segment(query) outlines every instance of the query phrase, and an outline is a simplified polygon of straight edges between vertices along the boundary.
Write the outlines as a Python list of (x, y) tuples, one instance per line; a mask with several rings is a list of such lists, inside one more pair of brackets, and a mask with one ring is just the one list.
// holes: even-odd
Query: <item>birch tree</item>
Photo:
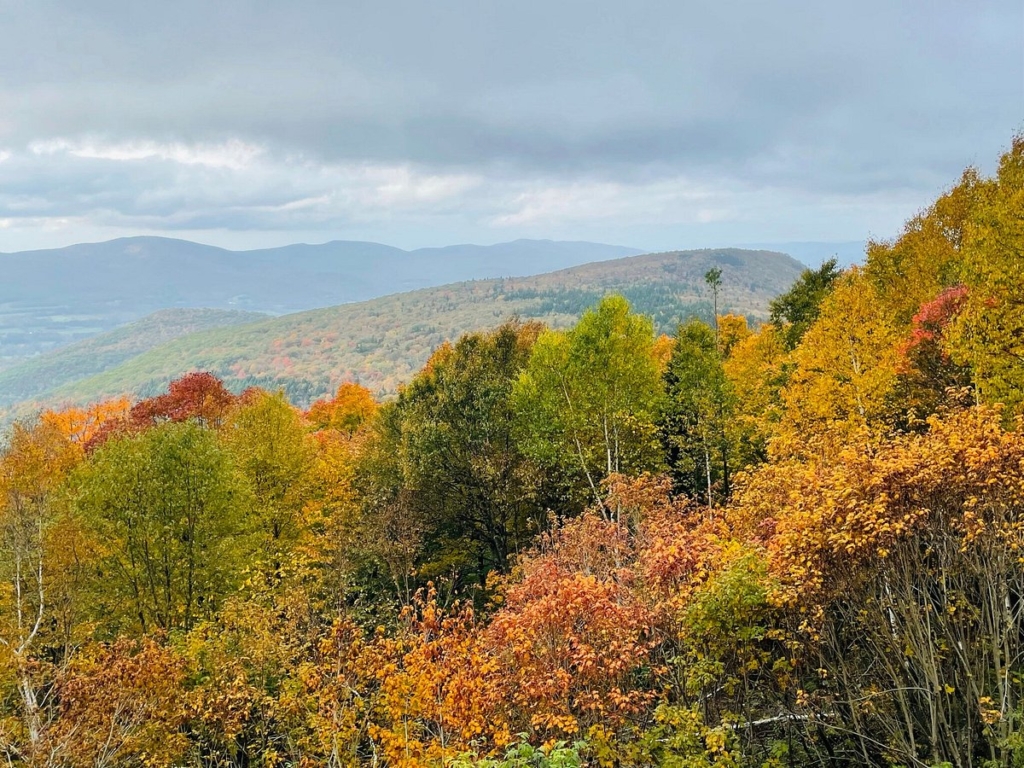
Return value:
[(560, 468), (573, 483), (584, 488), (584, 495), (600, 502), (600, 483), (611, 474), (631, 474), (658, 467), (661, 461), (654, 422), (662, 391), (654, 350), (654, 329), (650, 319), (632, 312), (626, 299), (611, 295), (583, 315), (576, 327), (566, 332), (548, 331), (538, 339), (529, 363), (517, 383), (515, 396), (526, 449), (544, 464)]

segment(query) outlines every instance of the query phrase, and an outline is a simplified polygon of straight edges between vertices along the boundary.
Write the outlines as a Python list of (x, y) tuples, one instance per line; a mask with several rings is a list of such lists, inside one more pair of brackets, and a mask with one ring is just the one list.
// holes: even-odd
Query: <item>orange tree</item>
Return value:
[(1024, 618), (1018, 604), (1024, 589), (1024, 571), (1020, 566), (1024, 543), (1024, 437), (1002, 427), (999, 409), (975, 408), (930, 419), (927, 433), (883, 438), (868, 438), (831, 449), (832, 460), (783, 461), (758, 471), (741, 494), (737, 517), (746, 516), (746, 526), (764, 530), (773, 582), (770, 599), (795, 617), (819, 673), (806, 679), (795, 712), (818, 723), (825, 747), (865, 762), (896, 761), (911, 765), (974, 765), (987, 759), (1006, 765), (1019, 739)]

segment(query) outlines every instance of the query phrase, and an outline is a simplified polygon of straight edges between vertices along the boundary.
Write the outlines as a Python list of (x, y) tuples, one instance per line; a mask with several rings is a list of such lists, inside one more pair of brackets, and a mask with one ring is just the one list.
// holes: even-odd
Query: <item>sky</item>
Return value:
[(990, 173), (1024, 122), (1024, 4), (1019, 0), (859, 0), (855, 2), (577, 0), (339, 0), (320, 2), (0, 0), (0, 253), (150, 233), (238, 248), (345, 239), (377, 241), (408, 248), (464, 242), (491, 243), (526, 237), (613, 242), (651, 250), (790, 241), (842, 241), (893, 237), (904, 221), (954, 183), (968, 164)]

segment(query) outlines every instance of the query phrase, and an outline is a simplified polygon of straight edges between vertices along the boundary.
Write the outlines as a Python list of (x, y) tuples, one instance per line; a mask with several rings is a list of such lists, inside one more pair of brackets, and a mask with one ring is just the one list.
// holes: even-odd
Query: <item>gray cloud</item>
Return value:
[(684, 246), (715, 238), (742, 240), (844, 238), (889, 232), (973, 162), (989, 168), (1024, 118), (1024, 9), (1018, 0), (848, 3), (776, 2), (462, 2), (69, 2), (0, 0), (0, 167), (0, 247), (81, 239), (77, 233), (155, 231), (218, 232), (223, 242), (244, 231), (328, 237), (365, 236), (403, 244), (517, 236), (633, 237), (640, 247)]

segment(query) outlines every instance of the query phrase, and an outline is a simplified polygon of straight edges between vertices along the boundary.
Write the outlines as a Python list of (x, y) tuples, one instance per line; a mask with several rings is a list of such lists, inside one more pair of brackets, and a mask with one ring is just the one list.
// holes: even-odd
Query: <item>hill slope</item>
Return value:
[(533, 277), (466, 282), (385, 297), (381, 299), (294, 314), (245, 325), (194, 333), (166, 343), (100, 374), (47, 393), (49, 400), (81, 402), (119, 394), (150, 395), (163, 389), (169, 380), (191, 370), (209, 370), (221, 377), (236, 391), (251, 385), (284, 389), (293, 401), (303, 405), (334, 390), (341, 381), (356, 380), (384, 395), (392, 391), (422, 365), (434, 347), (467, 331), (493, 327), (509, 316), (541, 319), (555, 326), (567, 325), (606, 292), (620, 292), (639, 310), (652, 316), (661, 331), (671, 331), (677, 320), (695, 314), (710, 318), (710, 303), (702, 275), (715, 265), (724, 271), (719, 309), (764, 319), (770, 299), (788, 288), (804, 267), (785, 254), (728, 249), (653, 254), (592, 264)]
[(138, 237), (50, 250), (0, 254), (0, 365), (88, 337), (168, 307), (203, 307), (251, 310), (279, 314), (369, 299), (389, 294), (458, 281), (529, 274), (641, 253), (638, 249), (589, 243), (523, 240), (490, 246), (462, 245), (406, 251), (377, 243), (336, 241), (319, 245), (294, 245), (269, 249), (237, 252), (181, 240), (153, 237)]
[(69, 384), (102, 372), (162, 344), (185, 335), (214, 328), (246, 324), (268, 318), (260, 313), (232, 310), (206, 309), (170, 309), (157, 312), (142, 319), (111, 331), (29, 359), (9, 368), (0, 371), (0, 408), (20, 401), (40, 397), (62, 385)]

